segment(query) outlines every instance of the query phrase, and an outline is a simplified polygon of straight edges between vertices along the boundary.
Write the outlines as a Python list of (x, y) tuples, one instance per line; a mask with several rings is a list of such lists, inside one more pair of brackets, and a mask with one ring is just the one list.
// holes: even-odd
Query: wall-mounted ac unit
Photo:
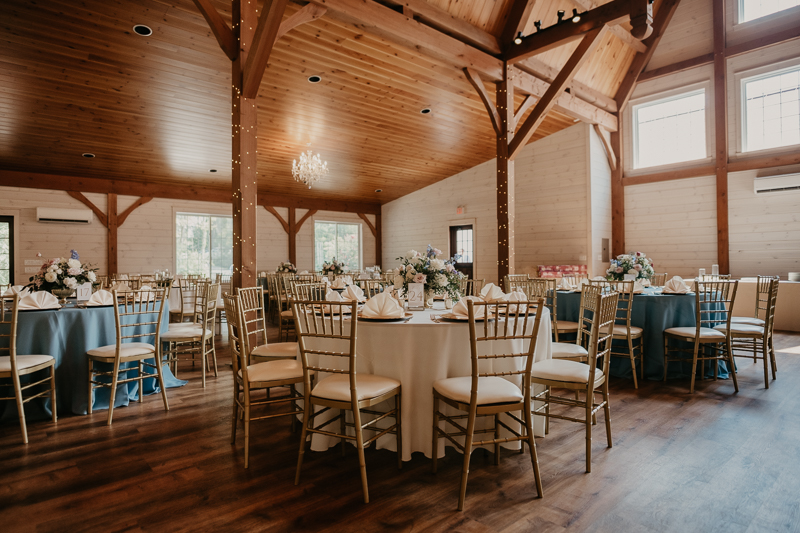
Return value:
[(757, 194), (776, 193), (781, 192), (800, 191), (800, 173), (796, 173), (766, 177), (758, 177), (754, 178), (754, 192)]
[(36, 208), (36, 222), (49, 223), (60, 223), (83, 224), (88, 224), (92, 222), (93, 216), (93, 212), (89, 209), (71, 209), (61, 208), (40, 207)]

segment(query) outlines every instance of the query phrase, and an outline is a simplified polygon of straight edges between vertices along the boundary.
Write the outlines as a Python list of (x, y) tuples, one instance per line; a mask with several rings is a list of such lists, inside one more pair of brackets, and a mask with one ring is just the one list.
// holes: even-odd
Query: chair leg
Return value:
[(604, 413), (606, 429), (607, 437), (607, 444), (610, 449), (613, 445), (612, 438), (610, 416), (610, 406), (608, 390), (608, 381), (606, 381), (603, 386), (603, 398), (605, 403), (604, 408)]
[(23, 441), (24, 444), (28, 444), (28, 438), (24, 408), (24, 404), (19, 376), (15, 373), (12, 377), (15, 396), (18, 412), (19, 420)]
[(633, 341), (629, 334), (627, 340), (628, 342), (629, 352), (634, 384), (635, 389), (638, 389), (638, 383), (636, 373), (636, 361), (634, 353)]
[[(204, 388), (206, 388), (206, 376), (208, 367), (207, 356), (205, 350), (205, 340), (201, 338), (200, 344), (198, 350), (201, 356), (202, 386)], [(195, 351), (192, 353), (193, 361), (193, 367), (194, 365)]]
[(236, 433), (238, 418), (239, 410), (237, 401), (238, 399), (238, 385), (235, 381), (234, 386), (233, 409), (231, 425), (231, 444), (235, 444), (236, 437)]
[(770, 356), (771, 360), (772, 372), (773, 380), (777, 380), (777, 364), (774, 349), (772, 336), (770, 335), (768, 338)]
[[(727, 359), (729, 366), (731, 376), (733, 380), (735, 392), (739, 393), (738, 381), (736, 371), (731, 340), (729, 335), (726, 340), (725, 347), (727, 354)], [(717, 365), (715, 365), (716, 370)]]
[(138, 402), (141, 403), (143, 402), (143, 365), (142, 360), (137, 361), (138, 367), (138, 377), (139, 375), (138, 384)]
[(644, 357), (643, 346), (643, 337), (639, 337), (639, 354), (640, 364), (639, 369), (640, 367), (640, 380), (643, 380)]
[(56, 394), (55, 371), (55, 362), (50, 368), (50, 384), (51, 392), (52, 416), (52, 420), (54, 423), (57, 422), (57, 403)]
[(396, 420), (396, 442), (398, 462), (398, 469), (402, 469), (403, 464), (402, 443), (402, 414), (401, 410), (402, 398), (402, 391), (399, 391), (395, 398)]
[(691, 393), (695, 392), (694, 391), (696, 377), (697, 365), (698, 358), (699, 342), (695, 341), (693, 356), (691, 375), (690, 392)]
[[(499, 414), (495, 414), (494, 418), (495, 426), (494, 437), (497, 441), (500, 437)], [(494, 445), (494, 465), (499, 466), (500, 445), (498, 441)]]
[(88, 397), (87, 414), (91, 415), (93, 410), (93, 400), (94, 396), (93, 391), (94, 389), (92, 381), (93, 379), (93, 363), (91, 359), (88, 359), (88, 364), (89, 370), (88, 374), (89, 378), (88, 383)]
[(586, 441), (586, 473), (591, 473), (591, 458), (592, 436), (592, 414), (593, 394), (590, 394), (590, 391), (587, 391), (587, 394), (585, 406), (585, 417), (586, 433), (585, 437)]
[(546, 387), (545, 406), (545, 435), (549, 434), (550, 406), (550, 398), (551, 390), (549, 386)]
[(432, 474), (437, 472), (438, 448), (438, 440), (439, 434), (438, 430), (439, 424), (439, 400), (434, 392), (433, 397), (433, 414), (432, 437), (432, 446), (431, 450), (432, 456)]
[(361, 477), (364, 503), (369, 503), (369, 496), (365, 457), (365, 452), (363, 440), (362, 425), (360, 414), (360, 410), (357, 403), (353, 403), (353, 414), (355, 430), (355, 434), (358, 451), (359, 465)]
[[(346, 411), (342, 409), (340, 412), (340, 434), (345, 436), (346, 432)], [(346, 453), (346, 440), (344, 436), (340, 439), (341, 457), (345, 457)]]
[(112, 424), (113, 412), (120, 368), (120, 363), (118, 358), (115, 359), (112, 379), (111, 391), (109, 401), (109, 406), (107, 420), (107, 425), (109, 426)]
[(464, 449), (464, 456), (462, 466), (462, 475), (458, 506), (458, 510), (462, 511), (464, 506), (469, 470), (469, 466), (471, 455), (474, 432), (476, 413), (472, 410), (468, 416), (468, 421), (467, 432), (465, 436)]
[[(769, 387), (769, 368), (770, 364), (769, 359), (769, 355), (767, 343), (764, 338), (762, 341), (762, 349), (764, 364), (764, 372), (765, 388), (768, 389)], [(753, 340), (754, 347), (754, 351), (757, 344), (757, 341)]]
[[(529, 450), (531, 457), (532, 466), (534, 474), (538, 497), (542, 499), (543, 495), (542, 481), (541, 478), (535, 441), (531, 411), (531, 407), (529, 406), (525, 411), (525, 420), (528, 439)], [(522, 445), (524, 448), (524, 443)]]
[(667, 380), (667, 371), (669, 359), (668, 349), (669, 339), (665, 335), (664, 340), (664, 368), (663, 381), (666, 382)]
[[(159, 359), (158, 354), (156, 354), (156, 369), (159, 386), (161, 390), (162, 400), (164, 405), (165, 411), (169, 411), (169, 408), (167, 396), (166, 389), (163, 378), (163, 373), (162, 364), (158, 363)], [(143, 389), (140, 388), (140, 399), (143, 394)]]
[(302, 425), (300, 444), (295, 480), (295, 485), (299, 485), (300, 474), (303, 461), (307, 434), (310, 422), (310, 418), (309, 414), (311, 409), (313, 409), (313, 405), (310, 405), (308, 392), (304, 397), (303, 427)]

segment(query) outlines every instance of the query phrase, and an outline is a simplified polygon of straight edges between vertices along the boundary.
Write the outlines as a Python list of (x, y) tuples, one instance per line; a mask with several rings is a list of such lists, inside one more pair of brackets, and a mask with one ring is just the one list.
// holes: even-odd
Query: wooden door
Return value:
[(456, 269), (465, 274), (470, 279), (474, 279), (474, 252), (473, 225), (461, 225), (459, 226), (450, 226), (450, 252), (451, 256), (459, 255), (461, 256), (456, 265)]

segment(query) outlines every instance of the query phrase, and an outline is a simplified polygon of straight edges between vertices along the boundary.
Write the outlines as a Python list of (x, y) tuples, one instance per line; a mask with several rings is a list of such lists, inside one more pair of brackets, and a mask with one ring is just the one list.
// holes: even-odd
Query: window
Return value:
[(9, 216), (0, 216), (0, 286), (14, 284), (14, 268), (13, 217)]
[(315, 271), (321, 270), (323, 262), (335, 259), (344, 263), (347, 269), (358, 272), (361, 268), (361, 224), (355, 223), (340, 223), (315, 221)]
[(739, 0), (739, 22), (743, 23), (763, 17), (800, 5), (800, 0)]
[(197, 274), (207, 277), (214, 277), (218, 274), (231, 274), (233, 262), (233, 236), (232, 217), (200, 214), (178, 213), (176, 217), (176, 274)]
[(637, 105), (633, 109), (634, 143), (634, 168), (643, 168), (707, 158), (706, 133), (705, 89)]
[(800, 67), (793, 68), (749, 78), (742, 80), (743, 116), (742, 148), (744, 152), (774, 148), (800, 144)]

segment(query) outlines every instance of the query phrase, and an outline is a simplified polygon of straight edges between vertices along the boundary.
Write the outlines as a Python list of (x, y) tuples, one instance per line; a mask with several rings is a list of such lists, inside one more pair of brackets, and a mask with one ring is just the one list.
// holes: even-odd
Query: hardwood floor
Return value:
[(240, 427), (235, 447), (230, 445), (231, 375), (223, 347), (219, 377), (201, 389), (199, 372), (183, 371), (180, 376), (191, 380), (185, 388), (169, 390), (170, 412), (164, 412), (159, 396), (148, 396), (143, 403), (115, 410), (114, 426), (105, 426), (105, 410), (89, 416), (62, 416), (57, 425), (44, 421), (29, 424), (30, 445), (20, 445), (18, 424), (6, 421), (0, 427), (0, 531), (37, 531), (409, 531), (510, 532), (521, 531), (678, 532), (800, 531), (800, 400), (797, 383), (800, 372), (800, 334), (780, 334), (777, 338), (779, 376), (765, 391), (761, 365), (739, 359), (739, 394), (734, 394), (731, 381), (699, 382), (695, 395), (688, 394), (688, 381), (646, 382), (636, 391), (628, 380), (612, 380), (611, 403), (614, 448), (606, 449), (602, 419), (594, 438), (592, 474), (584, 474), (584, 434), (581, 425), (555, 420), (548, 436), (537, 440), (545, 497), (537, 500), (528, 455), (503, 450), (500, 466), (480, 450), (473, 454), (465, 511), (456, 512), (461, 456), (450, 448), (436, 475), (430, 474), (430, 461), (418, 453), (398, 472), (393, 451), (367, 450), (371, 504), (362, 504), (357, 456), (353, 447), (342, 459), (338, 449), (307, 453), (300, 485), (293, 486), (299, 434), (291, 432), (286, 418), (252, 424), (250, 469), (243, 469), (243, 432)]

